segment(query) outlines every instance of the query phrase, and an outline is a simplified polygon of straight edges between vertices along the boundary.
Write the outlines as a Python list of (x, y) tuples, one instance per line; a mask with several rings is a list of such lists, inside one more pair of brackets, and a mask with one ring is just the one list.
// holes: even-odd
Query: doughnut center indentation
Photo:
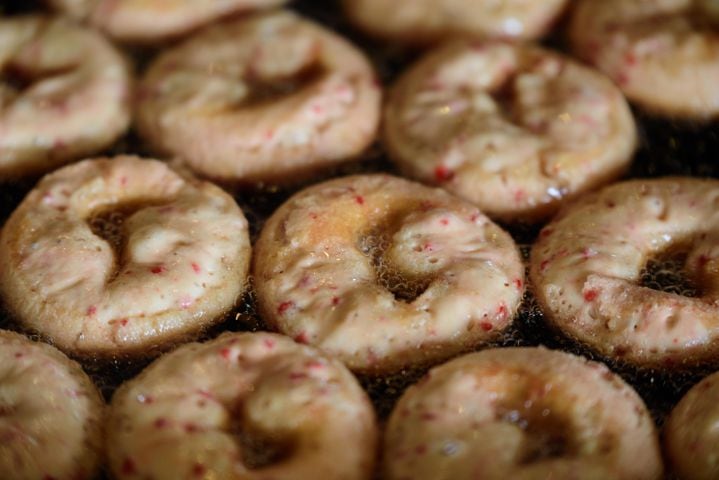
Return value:
[(375, 272), (376, 282), (392, 294), (396, 300), (407, 303), (411, 303), (424, 293), (430, 285), (432, 279), (428, 277), (420, 278), (410, 278), (385, 258), (385, 253), (391, 245), (391, 235), (384, 233), (379, 229), (360, 237), (359, 250), (370, 259)]
[(245, 81), (248, 87), (248, 94), (242, 99), (242, 107), (256, 107), (268, 105), (278, 101), (314, 84), (323, 76), (324, 72), (323, 68), (317, 64), (310, 64), (291, 75), (268, 78), (255, 75), (248, 75)]
[(111, 246), (118, 257), (120, 256), (127, 241), (127, 232), (125, 226), (126, 221), (134, 214), (140, 210), (150, 207), (161, 206), (161, 202), (131, 202), (118, 204), (94, 212), (86, 221), (93, 233), (107, 242)]
[(256, 470), (277, 464), (288, 458), (292, 453), (293, 449), (293, 445), (290, 439), (285, 436), (275, 435), (255, 429), (246, 428), (241, 425), (236, 425), (233, 429), (233, 433), (240, 448), (243, 465), (250, 470)]
[(517, 426), (524, 432), (524, 441), (522, 447), (522, 454), (519, 460), (519, 464), (526, 465), (549, 459), (558, 458), (572, 455), (572, 447), (569, 438), (569, 426), (559, 418), (548, 408), (543, 408), (539, 405), (535, 405), (530, 408), (504, 409), (500, 410), (499, 417), (501, 421)]
[(686, 265), (687, 253), (685, 250), (671, 249), (649, 258), (640, 275), (640, 285), (653, 290), (695, 298), (700, 296), (700, 291), (688, 274), (686, 270)]

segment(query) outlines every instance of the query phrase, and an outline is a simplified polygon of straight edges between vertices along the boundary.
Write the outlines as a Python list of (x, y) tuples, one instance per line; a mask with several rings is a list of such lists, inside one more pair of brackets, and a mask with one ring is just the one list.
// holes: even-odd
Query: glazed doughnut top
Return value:
[(503, 480), (510, 479), (531, 480), (543, 479), (561, 480), (588, 479), (658, 480), (662, 472), (662, 462), (654, 423), (640, 397), (624, 382), (604, 365), (562, 352), (536, 348), (501, 348), (465, 355), (433, 369), (420, 382), (406, 390), (391, 415), (385, 436), (384, 478), (388, 480)]
[(533, 46), (487, 41), (454, 41), (435, 49), (402, 75), (393, 88), (385, 109), (384, 140), (392, 159), (409, 175), (423, 182), (437, 185), (476, 204), (489, 216), (511, 221), (523, 220), (536, 221), (553, 213), (565, 201), (617, 177), (630, 163), (637, 141), (636, 127), (628, 106), (621, 92), (603, 75), (553, 51)]
[(650, 111), (667, 115), (704, 119), (719, 116), (719, 3), (715, 0), (583, 0), (578, 2), (570, 26), (570, 35), (573, 46), (579, 55), (611, 76), (630, 99)]
[(125, 42), (150, 43), (161, 41), (180, 35), (210, 22), (235, 13), (277, 6), (288, 0), (105, 0), (47, 0), (54, 7), (76, 18), (85, 20), (114, 38)]
[(298, 193), (281, 206), (265, 224), (255, 247), (253, 270), (259, 310), (264, 320), (282, 332), (338, 356), (353, 370), (370, 373), (387, 372), (438, 361), (496, 338), (512, 321), (524, 293), (524, 268), (512, 238), (471, 204), (440, 190), (388, 175), (356, 175), (336, 179), (312, 186)]
[[(551, 323), (568, 335), (585, 343), (600, 353), (639, 365), (669, 367), (719, 361), (719, 181), (688, 178), (665, 178), (653, 180), (636, 180), (612, 185), (571, 205), (543, 229), (532, 251), (530, 274), (537, 298)], [(640, 282), (648, 260), (681, 256), (685, 274), (697, 290), (697, 295), (651, 289)]]
[(0, 477), (4, 480), (93, 480), (96, 476), (101, 460), (104, 401), (92, 382), (79, 365), (48, 344), (32, 341), (14, 332), (0, 330)]
[(666, 422), (664, 432), (665, 450), (674, 472), (682, 479), (691, 480), (710, 480), (719, 478), (719, 459), (716, 454), (719, 449), (719, 432), (716, 427), (719, 422), (719, 372), (715, 372), (693, 386), (674, 408)]
[(77, 25), (65, 18), (30, 15), (0, 19), (0, 180), (20, 176), (41, 173), (65, 162), (95, 153), (109, 146), (127, 129), (130, 121), (130, 105), (131, 83), (129, 69), (125, 58), (98, 32)]
[(140, 84), (136, 116), (138, 130), (159, 152), (180, 157), (194, 170), (206, 176), (227, 181), (289, 183), (320, 168), (356, 156), (373, 141), (379, 121), (381, 92), (376, 83), (373, 68), (363, 53), (332, 31), (289, 11), (281, 10), (237, 19), (210, 27), (160, 55), (148, 69)]
[(230, 309), (245, 286), (250, 254), (247, 222), (233, 198), (214, 185), (179, 175), (162, 162), (129, 157), (82, 161), (46, 176), (24, 200), (6, 223), (0, 235), (0, 286), (8, 307), (24, 325), (39, 332), (63, 349), (83, 354), (114, 354), (138, 352), (196, 331)]
[(477, 36), (528, 39), (538, 38), (546, 33), (567, 4), (567, 0), (367, 0), (344, 0), (345, 9), (357, 24), (373, 33), (385, 37), (394, 39), (398, 38), (411, 43), (434, 41), (454, 35), (473, 35)]
[(377, 433), (373, 409), (366, 394), (352, 375), (339, 361), (325, 357), (313, 348), (297, 344), (287, 337), (268, 333), (227, 333), (207, 343), (186, 345), (159, 359), (134, 379), (120, 387), (113, 398), (108, 426), (108, 445), (110, 464), (116, 476), (123, 479), (150, 478), (160, 480), (198, 479), (239, 480), (370, 480), (375, 462)]

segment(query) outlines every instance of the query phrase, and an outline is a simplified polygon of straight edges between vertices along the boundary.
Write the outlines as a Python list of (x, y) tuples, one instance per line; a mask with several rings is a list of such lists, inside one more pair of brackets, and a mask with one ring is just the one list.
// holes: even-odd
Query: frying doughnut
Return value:
[(680, 478), (686, 480), (715, 479), (719, 477), (719, 460), (716, 455), (719, 450), (719, 435), (716, 429), (719, 412), (717, 400), (719, 399), (719, 371), (707, 377), (690, 389), (673, 410), (666, 422), (664, 429), (664, 439), (665, 451), (675, 474)]
[(102, 447), (102, 427), (105, 404), (97, 389), (79, 365), (51, 346), (32, 341), (16, 333), (0, 330), (0, 478), (7, 480), (64, 480), (68, 479), (89, 480), (95, 478), (100, 466)]
[[(719, 360), (719, 236), (719, 185), (718, 181), (686, 178), (667, 178), (655, 180), (634, 180), (610, 186), (573, 204), (542, 231), (532, 250), (530, 276), (538, 300), (551, 324), (599, 353), (639, 366), (656, 367), (680, 367)], [(683, 262), (687, 277), (699, 289), (696, 297), (650, 288), (639, 283), (649, 260), (660, 260), (677, 256), (686, 258)]]
[(63, 19), (38, 16), (24, 16), (0, 19), (0, 181), (16, 177), (42, 173), (69, 161), (95, 153), (109, 146), (124, 133), (130, 123), (130, 78), (127, 64), (121, 54), (98, 33), (75, 25)]
[(113, 397), (108, 425), (107, 443), (110, 467), (117, 478), (189, 479), (202, 478), (258, 480), (306, 479), (345, 480), (372, 478), (377, 438), (377, 428), (371, 404), (357, 381), (339, 361), (325, 357), (312, 348), (296, 344), (290, 338), (268, 333), (226, 333), (210, 343), (186, 345), (156, 361), (136, 378), (120, 387)]
[(182, 177), (160, 162), (122, 156), (109, 159), (89, 160), (64, 168), (45, 177), (15, 210), (0, 233), (0, 291), (8, 307), (22, 325), (39, 333), (60, 348), (73, 354), (107, 356), (145, 354), (191, 335), (216, 322), (232, 307), (245, 288), (250, 252), (247, 221), (231, 196), (211, 184)]
[(220, 25), (205, 31), (163, 54), (150, 68), (142, 81), (137, 116), (139, 132), (162, 153), (183, 157), (191, 168), (206, 176), (229, 181), (286, 183), (361, 152), (374, 138), (379, 116), (380, 91), (375, 83), (373, 69), (363, 54), (341, 38), (319, 26), (290, 12), (274, 12)]
[(568, 2), (563, 0), (398, 0), (391, 2), (384, 0), (343, 0), (345, 10), (354, 23), (373, 34), (378, 36), (410, 43), (424, 43), (431, 42), (455, 35), (470, 35), (497, 38), (535, 39), (545, 35), (563, 11)]
[(276, 329), (304, 343), (312, 344), (339, 358), (353, 370), (370, 374), (388, 373), (408, 367), (436, 362), (496, 338), (511, 322), (520, 304), (524, 289), (524, 269), (517, 248), (511, 237), (488, 219), (475, 207), (439, 189), (433, 189), (389, 175), (359, 175), (332, 180), (306, 189), (289, 199), (267, 221), (256, 244), (253, 267), (258, 309), (263, 319)]
[(618, 376), (601, 364), (565, 353), (538, 348), (505, 348), (488, 350), (464, 356), (431, 370), (424, 380), (408, 389), (400, 399), (389, 420), (385, 437), (384, 473), (387, 480), (522, 479), (605, 479), (645, 480), (661, 478), (663, 468), (654, 423), (640, 397)]
[(384, 140), (391, 157), (406, 174), (423, 182), (438, 185), (476, 204), (488, 215), (507, 221), (525, 220), (536, 221), (551, 214), (566, 200), (616, 178), (629, 164), (637, 143), (636, 127), (630, 111), (620, 91), (604, 76), (556, 53), (533, 46), (491, 42), (458, 41), (438, 48), (405, 73), (395, 85), (385, 110)]
[(719, 10), (716, 0), (602, 0), (579, 0), (570, 25), (570, 39), (577, 54), (610, 75), (631, 100), (647, 110), (666, 115), (694, 118), (716, 117), (719, 113)]
[(114, 0), (46, 0), (56, 9), (62, 11), (77, 19), (84, 20), (119, 41), (135, 43), (155, 43), (183, 35), (206, 24), (237, 13), (273, 7), (286, 3), (286, 0)]

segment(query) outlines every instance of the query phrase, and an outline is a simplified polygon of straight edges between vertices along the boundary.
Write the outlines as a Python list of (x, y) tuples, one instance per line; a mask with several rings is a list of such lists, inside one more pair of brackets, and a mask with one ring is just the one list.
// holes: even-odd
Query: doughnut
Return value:
[(103, 357), (141, 356), (193, 335), (222, 319), (245, 289), (251, 253), (247, 222), (233, 198), (212, 184), (180, 176), (163, 163), (126, 156), (88, 160), (61, 169), (43, 178), (11, 215), (0, 234), (0, 293), (13, 317), (25, 328), (35, 331), (61, 349), (74, 355)]
[(390, 416), (384, 439), (384, 475), (385, 480), (528, 479), (619, 479), (646, 480), (662, 478), (663, 467), (654, 423), (640, 397), (620, 378), (603, 365), (567, 353), (539, 348), (505, 348), (487, 350), (458, 358), (431, 370), (425, 378), (404, 393)]
[(253, 277), (259, 314), (269, 326), (302, 342), (312, 344), (341, 359), (351, 370), (370, 375), (393, 373), (402, 369), (434, 363), (497, 338), (510, 325), (523, 297), (524, 287), (524, 268), (516, 245), (510, 236), (487, 218), (474, 206), (443, 191), (388, 175), (379, 174), (343, 177), (310, 187), (290, 198), (266, 222), (256, 243), (253, 259)]
[(379, 37), (410, 43), (431, 43), (454, 35), (467, 35), (500, 38), (529, 40), (544, 36), (564, 10), (568, 0), (397, 0), (392, 2), (384, 0), (343, 0), (345, 12), (357, 26)]
[(572, 18), (569, 35), (573, 49), (579, 57), (593, 64), (613, 78), (630, 100), (644, 109), (656, 114), (699, 119), (716, 117), (719, 113), (719, 4), (714, 0), (601, 0), (579, 0)]
[(423, 182), (439, 186), (478, 205), (489, 216), (506, 221), (538, 221), (552, 214), (567, 200), (617, 177), (627, 168), (637, 144), (636, 125), (622, 93), (604, 76), (556, 53), (534, 46), (492, 42), (455, 41), (432, 51), (399, 78), (386, 105), (383, 139), (391, 158), (405, 174)]
[(42, 173), (69, 161), (96, 153), (108, 147), (124, 133), (130, 122), (130, 78), (128, 66), (121, 54), (98, 33), (75, 25), (65, 19), (39, 16), (0, 18), (0, 181)]
[[(666, 178), (651, 180), (633, 180), (608, 187), (595, 194), (587, 196), (570, 206), (542, 230), (531, 252), (530, 279), (549, 324), (604, 356), (641, 367), (676, 368), (716, 362), (719, 358), (719, 221), (719, 181), (687, 178)], [(673, 258), (680, 258), (687, 280), (696, 286), (697, 293), (664, 291), (641, 284), (642, 276), (649, 261)]]
[(32, 341), (14, 332), (0, 330), (0, 478), (7, 480), (89, 480), (96, 478), (102, 457), (104, 402), (95, 386), (79, 365), (49, 345)]
[(121, 386), (113, 396), (107, 430), (107, 446), (110, 468), (117, 478), (188, 479), (193, 478), (279, 480), (283, 479), (370, 480), (374, 469), (377, 428), (371, 403), (357, 381), (339, 361), (325, 357), (312, 348), (297, 344), (287, 337), (266, 333), (225, 333), (209, 343), (185, 345), (152, 364), (136, 378)]
[(234, 14), (273, 7), (287, 2), (287, 0), (46, 0), (57, 10), (63, 12), (77, 19), (83, 20), (119, 41), (131, 43), (146, 44), (157, 43), (186, 34), (204, 25)]
[(665, 450), (668, 462), (679, 478), (687, 480), (714, 479), (719, 478), (719, 459), (716, 454), (719, 449), (719, 434), (716, 429), (716, 425), (719, 418), (719, 407), (717, 401), (719, 397), (719, 371), (707, 377), (690, 389), (673, 410), (667, 420), (663, 433)]
[(286, 183), (358, 154), (373, 141), (379, 120), (380, 92), (371, 66), (362, 53), (344, 40), (320, 26), (289, 12), (273, 12), (216, 26), (197, 35), (163, 54), (150, 66), (141, 83), (137, 116), (139, 131), (158, 152), (183, 158), (191, 168), (203, 175), (225, 181)]

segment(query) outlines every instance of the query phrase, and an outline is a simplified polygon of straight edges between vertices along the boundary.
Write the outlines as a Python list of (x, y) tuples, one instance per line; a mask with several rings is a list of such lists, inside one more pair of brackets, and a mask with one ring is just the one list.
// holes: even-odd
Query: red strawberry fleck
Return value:
[(133, 475), (137, 474), (137, 470), (136, 466), (134, 462), (131, 458), (127, 457), (123, 462), (121, 466), (121, 473), (124, 475)]
[(548, 266), (550, 262), (549, 260), (543, 260), (540, 265), (540, 269), (542, 272), (545, 271)]
[(288, 310), (294, 307), (294, 302), (290, 301), (286, 301), (281, 303), (278, 307), (277, 312), (278, 314), (282, 315)]
[(150, 269), (151, 273), (156, 274), (161, 274), (165, 272), (166, 270), (164, 266), (162, 265), (158, 265), (154, 266)]
[(231, 350), (229, 348), (225, 347), (220, 350), (220, 355), (225, 359), (230, 359), (231, 354)]
[(167, 419), (163, 417), (160, 417), (155, 420), (153, 424), (155, 428), (161, 429), (167, 426), (169, 424), (168, 423)]
[(194, 476), (199, 477), (203, 476), (206, 472), (206, 467), (201, 464), (197, 463), (195, 463), (193, 467), (192, 472)]
[(508, 315), (508, 311), (506, 305), (502, 304), (501, 303), (497, 309), (497, 315), (502, 318), (506, 318)]
[(710, 260), (708, 256), (706, 255), (701, 255), (698, 259), (698, 264), (700, 268), (705, 267), (709, 261)]
[(518, 290), (521, 290), (523, 286), (523, 280), (518, 278), (514, 280), (514, 284)]
[(21, 352), (16, 352), (14, 355), (15, 358), (19, 358), (23, 357), (23, 353)]
[(589, 290), (585, 292), (584, 293), (584, 297), (585, 301), (590, 302), (596, 299), (599, 293), (595, 290)]
[(454, 172), (450, 169), (444, 166), (440, 165), (441, 166), (436, 167), (435, 172), (434, 170), (435, 177), (437, 181), (443, 182), (451, 180), (454, 176)]
[(444, 226), (450, 225), (449, 224), (449, 219), (445, 218), (443, 218), (440, 220), (440, 224)]
[(120, 182), (121, 186), (126, 186), (128, 182), (128, 178), (126, 176), (122, 176), (124, 177), (121, 177)]
[(433, 207), (434, 209), (434, 205), (432, 202), (425, 200), (423, 200), (420, 204), (420, 210), (424, 212), (431, 210)]
[(87, 316), (91, 316), (95, 314), (97, 310), (97, 307), (93, 305), (93, 306), (88, 307), (86, 314)]
[(302, 380), (307, 378), (308, 376), (306, 373), (302, 372), (291, 372), (289, 375), (289, 379), (293, 381)]
[(309, 369), (316, 370), (323, 369), (325, 366), (325, 364), (319, 361), (315, 360), (307, 362), (305, 366)]
[(198, 274), (201, 273), (201, 268), (197, 263), (193, 262), (192, 262), (191, 266), (192, 266), (193, 271)]
[(332, 298), (332, 305), (335, 306), (339, 305), (340, 302), (340, 298), (335, 296), (335, 297)]
[(188, 423), (184, 425), (184, 428), (185, 432), (190, 433), (195, 433), (201, 430), (200, 429), (197, 425), (196, 425), (193, 423)]
[(359, 195), (358, 194), (355, 198), (356, 203), (360, 205), (364, 205), (365, 201), (363, 196)]
[(421, 419), (425, 421), (431, 421), (436, 419), (437, 417), (438, 416), (434, 413), (430, 412), (423, 412), (420, 416)]
[(552, 234), (553, 230), (554, 229), (548, 228), (544, 228), (541, 232), (539, 236), (543, 238), (546, 237)]
[(302, 332), (300, 333), (294, 337), (294, 340), (299, 343), (305, 344), (309, 343), (309, 340), (307, 335), (306, 332)]
[(126, 327), (128, 323), (128, 319), (126, 318), (124, 318), (119, 320), (120, 325), (124, 327), (125, 325)]
[(198, 389), (196, 393), (205, 399), (212, 400), (210, 401), (215, 401), (215, 397), (209, 392), (205, 391), (207, 390)]
[(480, 326), (482, 329), (482, 330), (487, 331), (487, 332), (492, 330), (493, 326), (491, 323), (487, 322), (482, 322), (481, 321)]
[(269, 349), (275, 348), (274, 347), (276, 343), (275, 340), (268, 338), (264, 340), (264, 345)]

